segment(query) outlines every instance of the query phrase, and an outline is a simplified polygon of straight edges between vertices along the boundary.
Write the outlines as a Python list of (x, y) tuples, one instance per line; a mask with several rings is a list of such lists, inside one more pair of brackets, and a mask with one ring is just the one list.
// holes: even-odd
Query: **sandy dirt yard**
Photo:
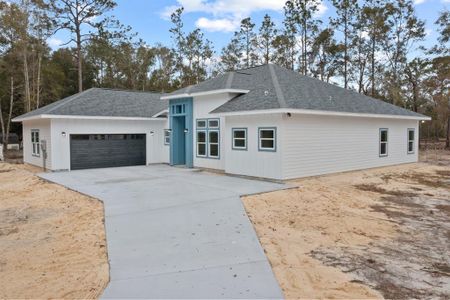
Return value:
[(23, 298), (95, 298), (100, 296), (109, 280), (109, 268), (107, 258), (104, 224), (103, 206), (101, 202), (40, 179), (33, 174), (41, 170), (29, 166), (0, 163), (0, 299)]
[(286, 298), (427, 298), (450, 299), (450, 152), (440, 154), (439, 161), (433, 161), (429, 155), (426, 162), (309, 178), (294, 181), (300, 188), (246, 197), (242, 200), (252, 221)]

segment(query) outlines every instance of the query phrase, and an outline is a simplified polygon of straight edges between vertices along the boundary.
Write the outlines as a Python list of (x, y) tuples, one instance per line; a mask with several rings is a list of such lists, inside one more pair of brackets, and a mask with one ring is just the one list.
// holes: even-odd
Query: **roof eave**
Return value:
[(167, 100), (183, 98), (189, 97), (204, 96), (218, 94), (226, 93), (230, 93), (245, 94), (249, 92), (249, 90), (241, 89), (215, 89), (217, 90), (205, 91), (201, 92), (187, 93), (172, 95), (163, 96), (162, 95), (161, 100)]
[(93, 116), (71, 115), (60, 115), (42, 114), (26, 117), (17, 117), (12, 120), (14, 122), (20, 122), (36, 120), (45, 119), (84, 119), (107, 120), (130, 120), (141, 121), (152, 120), (157, 121), (166, 120), (165, 118), (157, 117), (132, 117), (110, 116)]
[(431, 117), (423, 116), (392, 115), (388, 114), (357, 113), (347, 112), (324, 111), (322, 110), (300, 109), (279, 108), (279, 109), (254, 110), (246, 111), (224, 112), (210, 112), (210, 114), (217, 116), (234, 116), (253, 115), (262, 114), (285, 113), (299, 114), (314, 115), (339, 116), (358, 117), (377, 118), (400, 119), (406, 119), (411, 120), (424, 121), (431, 120)]

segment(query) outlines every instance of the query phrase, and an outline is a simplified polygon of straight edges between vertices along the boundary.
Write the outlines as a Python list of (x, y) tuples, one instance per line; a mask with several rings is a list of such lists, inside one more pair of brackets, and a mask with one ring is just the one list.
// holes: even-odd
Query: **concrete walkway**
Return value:
[(284, 185), (202, 172), (197, 170), (170, 167), (164, 165), (85, 170), (60, 173), (41, 173), (40, 177), (102, 200), (105, 207), (105, 219), (111, 281), (103, 294), (105, 298), (282, 298), (282, 293), (252, 226), (245, 212), (239, 196), (243, 194), (249, 194), (281, 189)]

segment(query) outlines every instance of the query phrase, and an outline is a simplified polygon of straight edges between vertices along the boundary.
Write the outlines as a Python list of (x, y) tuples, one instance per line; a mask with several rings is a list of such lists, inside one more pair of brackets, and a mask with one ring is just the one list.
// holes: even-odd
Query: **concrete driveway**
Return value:
[(244, 210), (239, 195), (256, 193), (280, 189), (284, 185), (203, 172), (193, 169), (176, 168), (164, 165), (99, 169), (41, 174), (42, 178), (102, 200), (105, 207), (105, 220), (111, 280), (103, 295), (104, 298), (282, 298), (282, 293), (252, 226)]

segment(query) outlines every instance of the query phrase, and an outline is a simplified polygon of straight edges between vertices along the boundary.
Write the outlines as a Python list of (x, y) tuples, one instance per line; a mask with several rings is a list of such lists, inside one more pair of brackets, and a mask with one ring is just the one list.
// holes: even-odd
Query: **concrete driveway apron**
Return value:
[(193, 169), (176, 168), (165, 165), (144, 166), (86, 170), (58, 173), (47, 173), (39, 175), (43, 178), (104, 201), (106, 231), (111, 280), (103, 295), (105, 298), (282, 298), (282, 293), (240, 199), (240, 195), (257, 193), (282, 189), (285, 185), (209, 173)]

